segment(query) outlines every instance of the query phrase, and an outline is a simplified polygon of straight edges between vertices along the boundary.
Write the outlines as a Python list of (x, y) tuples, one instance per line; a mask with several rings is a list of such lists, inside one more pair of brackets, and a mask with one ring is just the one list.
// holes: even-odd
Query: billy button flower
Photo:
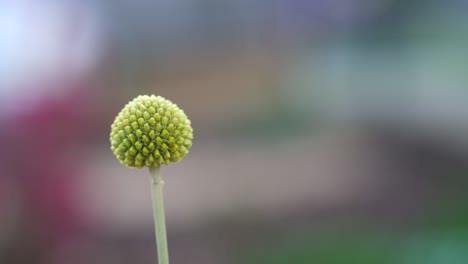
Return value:
[(110, 140), (112, 150), (114, 154), (121, 163), (129, 167), (141, 168), (145, 167), (149, 168), (152, 181), (152, 197), (159, 264), (168, 264), (169, 262), (165, 221), (162, 190), (163, 182), (160, 171), (160, 166), (180, 161), (187, 155), (192, 144), (193, 132), (190, 121), (182, 109), (170, 101), (160, 96), (150, 95), (143, 95), (137, 97), (125, 105), (115, 119), (111, 127)]
[(127, 104), (117, 116), (111, 128), (110, 140), (112, 150), (119, 161), (126, 166), (140, 168), (145, 167), (157, 167), (180, 161), (189, 151), (192, 144), (193, 132), (190, 121), (183, 111), (170, 101), (159, 96), (149, 96), (143, 95), (136, 98)]

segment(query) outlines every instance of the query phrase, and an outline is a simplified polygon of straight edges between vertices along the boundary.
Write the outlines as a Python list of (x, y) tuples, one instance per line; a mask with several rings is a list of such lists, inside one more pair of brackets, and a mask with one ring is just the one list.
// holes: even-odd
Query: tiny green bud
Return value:
[(151, 96), (144, 95), (137, 97), (127, 104), (125, 106), (116, 117), (111, 127), (110, 139), (112, 151), (120, 162), (127, 166), (140, 168), (145, 167), (158, 167), (163, 164), (167, 165), (172, 162), (178, 162), (188, 153), (192, 144), (193, 136), (193, 131), (190, 121), (183, 111), (176, 105), (160, 96), (150, 95)]

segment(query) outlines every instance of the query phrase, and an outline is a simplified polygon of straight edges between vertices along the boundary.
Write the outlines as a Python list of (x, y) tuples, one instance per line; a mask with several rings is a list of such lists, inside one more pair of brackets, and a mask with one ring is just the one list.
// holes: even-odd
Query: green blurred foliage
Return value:
[(297, 241), (292, 238), (283, 244), (272, 246), (262, 250), (257, 250), (246, 255), (243, 263), (270, 264), (307, 264), (311, 263), (332, 264), (352, 263), (361, 264), (457, 264), (468, 263), (468, 230), (463, 231), (439, 233), (434, 232), (389, 239), (385, 234), (371, 235), (350, 234), (343, 236), (331, 236), (321, 235), (319, 239), (304, 241)]
[(468, 263), (468, 209), (464, 192), (460, 190), (449, 193), (443, 192), (434, 199), (433, 207), (421, 217), (418, 229), (409, 231), (391, 232), (380, 231), (375, 233), (362, 230), (346, 231), (339, 233), (335, 231), (323, 231), (315, 233), (304, 233), (300, 239), (293, 235), (277, 239), (276, 242), (266, 243), (263, 248), (257, 248), (247, 252), (242, 258), (243, 263), (270, 264), (307, 264), (311, 263), (330, 264), (352, 263), (361, 264), (460, 264)]

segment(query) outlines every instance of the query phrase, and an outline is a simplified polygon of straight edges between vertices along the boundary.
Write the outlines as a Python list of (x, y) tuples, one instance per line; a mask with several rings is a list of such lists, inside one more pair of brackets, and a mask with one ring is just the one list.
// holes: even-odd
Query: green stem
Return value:
[(167, 243), (167, 238), (165, 220), (164, 206), (163, 201), (163, 187), (164, 183), (162, 179), (160, 171), (160, 167), (150, 167), (150, 172), (152, 180), (151, 188), (152, 194), (152, 199), (154, 218), (155, 229), (157, 246), (158, 260), (158, 264), (169, 264), (168, 248)]

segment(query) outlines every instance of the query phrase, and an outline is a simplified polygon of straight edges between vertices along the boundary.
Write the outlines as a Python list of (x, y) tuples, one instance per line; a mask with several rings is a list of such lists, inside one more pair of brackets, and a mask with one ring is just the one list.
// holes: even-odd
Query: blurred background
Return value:
[(158, 94), (180, 105), (192, 120), (195, 138), (191, 153), (180, 163), (163, 168), (171, 263), (268, 263), (451, 264), (468, 263), (468, 77), (468, 0), (242, 0), (74, 1), (0, 0), (0, 263), (68, 264), (95, 263), (157, 263), (153, 226), (148, 171), (122, 167), (110, 151), (109, 142), (110, 124), (125, 103), (140, 94)]

